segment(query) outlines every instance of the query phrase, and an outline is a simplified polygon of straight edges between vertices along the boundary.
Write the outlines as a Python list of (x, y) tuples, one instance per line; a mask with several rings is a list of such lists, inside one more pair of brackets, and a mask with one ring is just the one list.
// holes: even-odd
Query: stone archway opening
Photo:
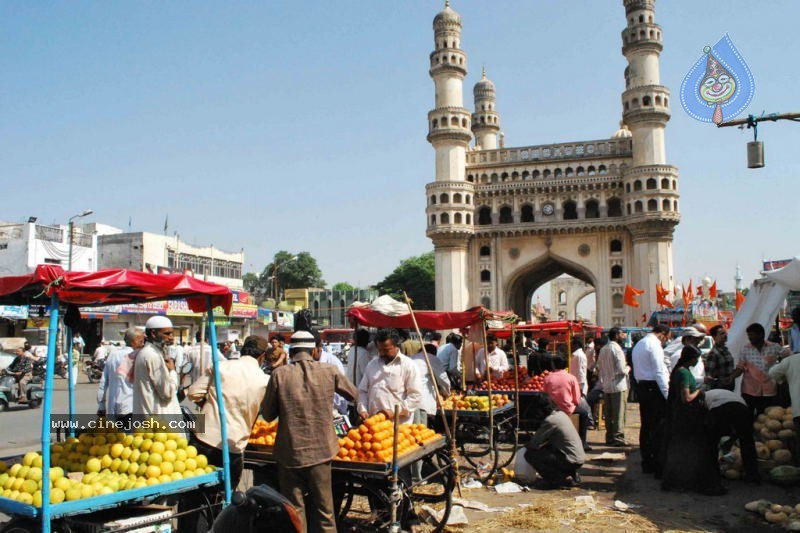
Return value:
[[(526, 321), (539, 321), (542, 308), (548, 309), (547, 318), (551, 320), (558, 320), (561, 310), (564, 317), (571, 319), (575, 317), (577, 303), (588, 295), (593, 294), (596, 283), (592, 274), (580, 265), (554, 256), (549, 255), (528, 265), (519, 272), (508, 285), (506, 300), (512, 310)], [(559, 309), (558, 296), (563, 288), (565, 295), (563, 309)], [(565, 286), (561, 285), (563, 279), (572, 280)], [(554, 291), (553, 284), (558, 286)]]

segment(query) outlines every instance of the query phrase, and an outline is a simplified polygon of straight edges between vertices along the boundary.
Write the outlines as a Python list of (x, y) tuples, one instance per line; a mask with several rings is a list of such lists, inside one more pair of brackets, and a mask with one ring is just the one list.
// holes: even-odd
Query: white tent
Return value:
[(747, 342), (746, 329), (751, 323), (760, 323), (768, 333), (790, 290), (800, 290), (800, 256), (796, 256), (788, 265), (775, 271), (762, 272), (764, 277), (753, 282), (740, 310), (736, 313), (734, 321), (729, 332), (728, 346), (736, 361), (740, 352)]

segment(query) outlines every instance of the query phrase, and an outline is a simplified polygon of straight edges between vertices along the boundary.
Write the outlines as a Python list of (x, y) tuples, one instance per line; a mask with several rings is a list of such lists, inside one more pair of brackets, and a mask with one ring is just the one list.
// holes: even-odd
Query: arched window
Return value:
[(492, 223), (491, 216), (491, 208), (487, 206), (479, 208), (478, 217), (478, 225), (489, 225)]
[(503, 206), (500, 210), (499, 224), (506, 224), (513, 223), (513, 214), (512, 210), (510, 206)]
[(534, 210), (532, 205), (527, 204), (522, 206), (521, 211), (521, 222), (534, 222)]
[(570, 200), (565, 202), (562, 204), (563, 214), (563, 220), (573, 220), (578, 218), (577, 211), (577, 206), (576, 202)]
[(669, 189), (670, 187), (670, 180), (666, 178), (663, 178), (661, 181), (661, 188), (664, 189)]
[(471, 202), (471, 197), (468, 193), (466, 196), (465, 194), (465, 202), (466, 204), (470, 204)]
[(565, 176), (567, 177), (571, 177), (574, 175), (574, 171), (571, 167), (567, 167), (565, 170)]
[(501, 180), (504, 182), (508, 180), (509, 175), (507, 172), (503, 172), (501, 175)]
[(613, 308), (617, 309), (621, 309), (623, 306), (623, 295), (618, 293), (617, 294), (613, 294), (612, 299), (612, 304)]
[(463, 118), (462, 121), (462, 127), (467, 128), (468, 126), (468, 122), (466, 118)]
[(658, 201), (655, 199), (650, 199), (649, 201), (648, 199), (647, 210), (650, 212), (659, 210), (658, 209)]
[(545, 169), (542, 175), (544, 179), (547, 179), (551, 177), (551, 172), (549, 169)]
[(538, 179), (541, 175), (540, 171), (538, 170), (534, 170), (532, 173), (532, 179)]
[(671, 209), (671, 204), (670, 200), (666, 199), (662, 201), (662, 210), (665, 211), (670, 211)]
[(643, 190), (642, 189), (642, 184), (640, 180), (636, 180), (634, 183), (634, 188), (633, 186), (634, 192)]
[(613, 239), (610, 243), (610, 252), (613, 253), (617, 253), (622, 252), (623, 246), (622, 241), (618, 239)]
[(453, 203), (462, 203), (462, 195), (459, 193), (455, 193), (453, 196)]
[(435, 129), (438, 127), (438, 121), (437, 119), (433, 119), (432, 124), (432, 128)]
[(447, 213), (442, 213), (440, 216), (440, 223), (443, 224), (449, 224), (450, 220), (449, 219), (449, 214)]
[(651, 104), (651, 98), (649, 95), (645, 95), (643, 98), (643, 105), (648, 106), (652, 105)]
[(460, 213), (455, 213), (454, 218), (454, 223), (457, 224), (462, 224), (462, 214)]
[(450, 125), (452, 126), (456, 126), (456, 128), (459, 124), (458, 118), (456, 117), (451, 117), (450, 121)]
[(558, 168), (556, 168), (554, 172), (554, 178), (558, 178), (562, 177), (562, 169)]
[(479, 251), (479, 255), (482, 257), (490, 257), (491, 255), (491, 250), (490, 246), (481, 246)]
[(472, 224), (471, 219), (471, 214), (467, 213), (466, 216), (466, 224), (470, 225)]
[(626, 207), (627, 209), (627, 214), (630, 215), (631, 213), (631, 205), (629, 202)]
[(577, 176), (581, 176), (585, 175), (585, 171), (584, 167), (580, 166), (578, 166), (576, 170), (576, 174)]
[(491, 182), (493, 183), (497, 183), (499, 179), (499, 177), (497, 173), (492, 173), (491, 176)]
[(625, 187), (626, 193), (630, 193), (631, 191), (630, 183), (626, 183)]
[(587, 169), (587, 174), (590, 176), (592, 176), (596, 174), (596, 170), (594, 166), (589, 166)]
[(470, 182), (474, 182), (474, 176), (471, 174), (470, 173), (467, 177), (467, 181)]
[(640, 201), (636, 201), (634, 205), (634, 209), (635, 213), (642, 213), (643, 211), (643, 203)]
[(436, 215), (434, 214), (435, 215), (431, 215), (430, 225), (435, 226), (436, 224)]
[(482, 283), (487, 283), (491, 281), (491, 274), (489, 270), (482, 270), (480, 275), (480, 279)]
[(530, 177), (530, 172), (526, 170), (522, 172), (522, 179), (525, 180), (529, 179)]
[(566, 291), (561, 290), (563, 291), (559, 291), (558, 298), (558, 303), (562, 305), (567, 304), (567, 300)]
[(585, 205), (585, 218), (590, 219), (599, 218), (599, 205), (598, 201), (594, 200), (588, 200)]
[(444, 204), (445, 203), (449, 203), (449, 195), (445, 193), (442, 193), (439, 199), (440, 203)]
[(608, 170), (606, 166), (604, 165), (599, 165), (598, 169), (598, 173), (602, 175), (604, 175), (608, 174)]
[(622, 216), (622, 203), (620, 199), (616, 198), (611, 198), (607, 200), (607, 217), (618, 217)]
[(647, 190), (653, 190), (657, 189), (657, 183), (656, 179), (652, 178), (649, 178), (646, 183), (646, 186)]
[(488, 309), (492, 308), (491, 307), (491, 300), (488, 296), (484, 296), (483, 298), (482, 296), (481, 302), (482, 306)]
[(431, 195), (430, 199), (430, 203), (431, 205), (435, 205), (437, 203), (436, 200), (436, 195)]
[(621, 265), (613, 265), (611, 269), (611, 278), (614, 279), (621, 279), (623, 276), (623, 269)]

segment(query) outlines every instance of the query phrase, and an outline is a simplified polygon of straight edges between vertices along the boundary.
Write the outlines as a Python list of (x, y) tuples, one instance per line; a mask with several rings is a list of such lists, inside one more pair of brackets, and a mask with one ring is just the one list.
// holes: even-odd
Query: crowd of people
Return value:
[[(97, 395), (98, 414), (123, 423), (136, 416), (185, 418), (187, 412), (204, 416), (203, 431), (187, 432), (187, 438), (214, 464), (221, 464), (223, 448), (218, 398), (225, 407), (232, 482), (235, 487), (242, 474), (243, 454), (256, 419), (280, 420), (275, 445), (280, 490), (304, 515), (309, 530), (335, 531), (331, 485), (331, 462), (338, 450), (333, 420), (345, 416), (354, 424), (379, 412), (402, 423), (427, 424), (436, 413), (439, 400), (454, 390), (468, 389), (489, 378), (501, 379), (513, 363), (511, 353), (527, 363), (527, 373), (542, 375), (545, 394), (533, 397), (530, 409), (535, 431), (522, 453), (540, 476), (540, 489), (577, 485), (589, 446), (587, 437), (602, 404), (606, 447), (629, 447), (625, 434), (627, 402), (637, 401), (641, 420), (639, 439), (642, 471), (661, 480), (663, 490), (689, 490), (711, 495), (724, 493), (718, 466), (719, 442), (725, 435), (739, 442), (746, 481), (759, 482), (752, 428), (753, 418), (770, 406), (788, 402), (778, 393), (784, 383), (795, 413), (800, 413), (800, 358), (790, 355), (800, 349), (800, 313), (797, 309), (788, 348), (767, 340), (763, 326), (754, 323), (747, 328), (748, 342), (736, 357), (728, 350), (726, 328), (717, 325), (707, 332), (701, 324), (682, 329), (680, 337), (672, 340), (670, 328), (658, 325), (642, 337), (628, 340), (624, 330), (614, 327), (598, 338), (570, 338), (571, 354), (564, 343), (549, 351), (550, 339), (518, 335), (502, 349), (495, 335), (486, 335), (485, 343), (472, 341), (468, 329), (443, 336), (435, 331), (420, 339), (398, 330), (357, 330), (345, 355), (346, 365), (326, 349), (314, 328), (298, 329), (287, 344), (280, 335), (270, 339), (253, 334), (242, 342), (217, 345), (220, 391), (216, 389), (211, 347), (199, 338), (192, 346), (177, 346), (171, 321), (166, 316), (152, 316), (143, 327), (124, 331), (124, 346), (101, 344), (96, 354), (105, 364)], [(35, 357), (27, 344), (8, 371), (19, 377), (21, 390)], [(714, 347), (704, 355), (698, 346), (709, 335)], [(741, 376), (741, 395), (733, 391)]]

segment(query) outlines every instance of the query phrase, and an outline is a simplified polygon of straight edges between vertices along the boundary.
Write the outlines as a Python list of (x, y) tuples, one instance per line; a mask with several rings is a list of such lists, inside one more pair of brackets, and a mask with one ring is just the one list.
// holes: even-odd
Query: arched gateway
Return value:
[[(435, 50), (430, 55), (430, 74), (436, 86), (436, 107), (428, 113), (429, 140), (436, 152), (436, 180), (426, 186), (427, 235), (433, 240), (436, 259), (436, 306), (442, 310), (461, 310), (480, 304), (496, 309), (512, 309), (521, 316), (530, 317), (530, 298), (536, 288), (565, 272), (595, 287), (598, 324), (609, 326), (634, 323), (642, 314), (656, 309), (654, 285), (660, 283), (669, 290), (673, 287), (672, 232), (679, 221), (677, 168), (666, 164), (664, 129), (670, 117), (668, 89), (659, 83), (659, 55), (662, 49), (660, 26), (654, 23), (654, 0), (623, 0), (627, 24), (622, 34), (622, 51), (627, 60), (621, 129), (608, 139), (506, 148), (501, 138), (495, 86), (484, 74), (474, 88), (474, 112), (463, 107), (463, 81), (467, 73), (466, 53), (461, 49), (461, 17), (447, 5), (434, 19)], [(622, 298), (626, 283), (647, 290), (639, 310), (623, 306)]]

